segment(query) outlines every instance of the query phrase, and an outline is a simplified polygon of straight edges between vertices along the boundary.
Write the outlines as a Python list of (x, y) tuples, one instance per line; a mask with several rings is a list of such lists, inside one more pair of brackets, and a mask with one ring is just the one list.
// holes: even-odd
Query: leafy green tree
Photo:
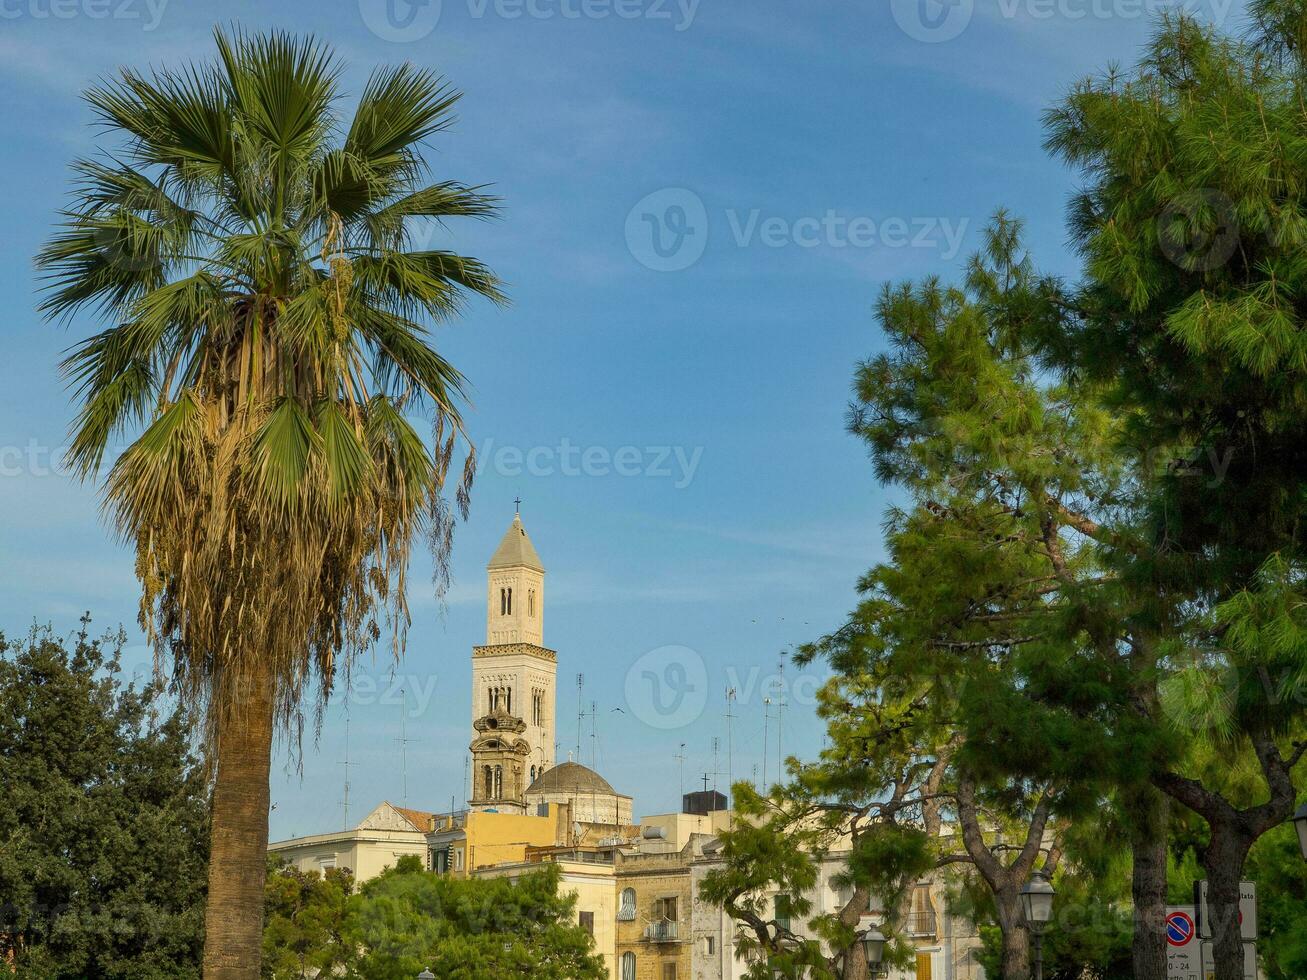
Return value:
[(1269, 980), (1293, 980), (1307, 975), (1307, 930), (1303, 927), (1307, 913), (1307, 866), (1304, 862), (1295, 829), (1289, 825), (1282, 825), (1263, 836), (1251, 850), (1248, 863), (1248, 874), (1259, 886), (1258, 924), (1259, 928), (1259, 952)]
[[(217, 61), (143, 73), (128, 68), (84, 95), (109, 137), (99, 158), (74, 163), (76, 183), (61, 226), (37, 257), (49, 289), (41, 309), (53, 318), (89, 311), (104, 328), (76, 346), (63, 364), (79, 398), (70, 461), (86, 478), (95, 475), (115, 438), (133, 439), (106, 476), (105, 505), (121, 536), (134, 545), (142, 591), (140, 619), (161, 660), (171, 660), (176, 690), (197, 716), (215, 773), (204, 964), (206, 980), (256, 980), (260, 963), (271, 747), (275, 731), (300, 732), (306, 697), (321, 707), (353, 657), (388, 635), (395, 656), (402, 654), (407, 629), (406, 574), (412, 544), (427, 539), (439, 570), (447, 568), (452, 520), (443, 492), (460, 425), (464, 378), (434, 347), (430, 326), (453, 319), (468, 296), (502, 299), (495, 276), (479, 262), (429, 244), (444, 219), (491, 216), (496, 203), (473, 187), (430, 179), (423, 157), (426, 140), (448, 128), (459, 94), (431, 71), (408, 65), (374, 71), (348, 116), (343, 111), (337, 60), (313, 38), (216, 33)], [(465, 513), (475, 464), (470, 448), (456, 500)], [(425, 412), (434, 426), (426, 441), (410, 417)]]
[(199, 977), (207, 849), (207, 789), (202, 768), (190, 754), (187, 718), (166, 703), (158, 686), (125, 681), (121, 676), (122, 633), (96, 641), (88, 637), (89, 618), (83, 618), (81, 630), (68, 643), (45, 627), (13, 642), (0, 635), (0, 963), (11, 963), (20, 978), (51, 980), (178, 980)]
[[(1237, 980), (1242, 971), (1236, 912), (1239, 880), (1254, 842), (1285, 820), (1294, 807), (1294, 771), (1307, 745), (1297, 737), (1304, 706), (1293, 694), (1307, 671), (1307, 579), (1302, 534), (1307, 507), (1307, 335), (1301, 313), (1307, 278), (1302, 246), (1307, 237), (1307, 173), (1302, 154), (1307, 85), (1307, 13), (1300, 3), (1258, 0), (1250, 5), (1255, 30), (1247, 40), (1224, 36), (1183, 16), (1167, 17), (1136, 70), (1087, 80), (1048, 114), (1048, 147), (1081, 171), (1085, 186), (1071, 206), (1072, 234), (1085, 259), (1085, 283), (1074, 314), (1052, 322), (1047, 338), (1048, 364), (1103, 391), (1105, 403), (1119, 413), (1135, 443), (1198, 448), (1206, 467), (1171, 466), (1149, 476), (1149, 519), (1139, 527), (1146, 550), (1127, 575), (1137, 593), (1170, 594), (1186, 616), (1181, 638), (1169, 623), (1160, 637), (1138, 634), (1143, 656), (1224, 711), (1222, 767), (1171, 766), (1158, 754), (1151, 759), (1154, 783), (1209, 825), (1201, 861), (1211, 889), (1218, 980)], [(1227, 795), (1220, 779), (1250, 758), (1260, 784), (1254, 793)]]
[(424, 872), (418, 858), (401, 858), (396, 867), (363, 884), (349, 903), (349, 939), (361, 950), (348, 975), (363, 980), (410, 980), (425, 968), (444, 980), (479, 980), (486, 977), (533, 977), (542, 980), (608, 980), (603, 960), (594, 953), (592, 936), (575, 921), (575, 897), (559, 895), (560, 871), (550, 864), (515, 881), (491, 878), (456, 879)]
[(297, 980), (338, 973), (354, 960), (355, 950), (345, 935), (348, 900), (354, 889), (353, 875), (349, 869), (331, 868), (324, 873), (300, 871), (270, 856), (266, 893), (263, 951), (263, 975), (266, 980)]

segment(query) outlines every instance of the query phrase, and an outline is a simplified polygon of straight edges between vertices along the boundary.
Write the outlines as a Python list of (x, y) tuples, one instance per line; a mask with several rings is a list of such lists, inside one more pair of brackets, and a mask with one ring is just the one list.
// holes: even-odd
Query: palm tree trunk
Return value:
[(261, 686), (220, 727), (217, 740), (218, 764), (212, 807), (211, 845), (203, 970), (204, 980), (260, 980), (263, 917), (268, 835), (270, 760), (274, 722), (273, 707), (267, 684)]

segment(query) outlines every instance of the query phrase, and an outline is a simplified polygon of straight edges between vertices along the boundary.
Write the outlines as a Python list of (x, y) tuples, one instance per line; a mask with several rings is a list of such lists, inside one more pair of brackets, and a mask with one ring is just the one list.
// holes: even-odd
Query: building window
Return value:
[(778, 927), (787, 931), (791, 930), (791, 897), (784, 893), (779, 893), (774, 898), (774, 919)]
[(586, 931), (590, 936), (594, 936), (594, 913), (591, 911), (581, 911), (579, 914), (579, 926)]
[(506, 591), (506, 614), (511, 615), (512, 613), (512, 589), (510, 586)]
[(633, 888), (627, 887), (621, 892), (621, 896), (618, 917), (618, 921), (633, 921), (636, 916), (636, 894)]
[(715, 954), (715, 937), (710, 935), (705, 937), (705, 951), (706, 955), (711, 956)]
[(927, 937), (936, 935), (935, 913), (931, 897), (931, 890), (929, 884), (920, 884), (915, 887), (912, 894), (908, 925), (909, 935), (916, 937)]
[(512, 687), (505, 688), (505, 711), (510, 714), (512, 713)]
[(501, 616), (507, 614), (507, 590), (502, 587), (500, 591), (501, 607)]
[(462, 849), (459, 849), (454, 852), (455, 862), (455, 870), (461, 871), (464, 866), (464, 853)]
[(932, 980), (932, 958), (930, 953), (918, 953), (916, 959), (916, 980)]
[(530, 768), (530, 783), (534, 783), (537, 777), (536, 768), (533, 764)]
[(484, 780), (484, 796), (488, 799), (494, 798), (494, 772), (492, 766), (486, 765), (483, 770)]
[(634, 953), (630, 952), (622, 953), (621, 962), (621, 980), (636, 980), (636, 957)]
[(653, 907), (653, 916), (655, 920), (677, 921), (677, 897), (666, 897), (655, 900)]
[(503, 795), (503, 773), (502, 766), (495, 766), (493, 773), (493, 787), (492, 798), (497, 799), (501, 799)]
[(534, 619), (535, 614), (535, 592), (533, 589), (528, 591), (528, 615)]
[(662, 980), (677, 980), (677, 964), (674, 962), (668, 962), (663, 964), (662, 975)]

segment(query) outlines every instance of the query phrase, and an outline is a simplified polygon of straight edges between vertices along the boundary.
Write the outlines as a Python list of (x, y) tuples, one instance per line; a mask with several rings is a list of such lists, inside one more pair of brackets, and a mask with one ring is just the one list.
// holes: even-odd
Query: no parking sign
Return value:
[(1196, 908), (1192, 906), (1168, 906), (1166, 911), (1165, 932), (1167, 943), (1167, 980), (1203, 980), (1201, 957), (1196, 925)]

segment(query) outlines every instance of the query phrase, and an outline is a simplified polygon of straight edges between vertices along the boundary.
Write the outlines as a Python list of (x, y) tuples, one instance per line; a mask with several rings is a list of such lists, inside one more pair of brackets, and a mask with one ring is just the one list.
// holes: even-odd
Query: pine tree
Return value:
[(169, 709), (158, 686), (125, 681), (121, 676), (122, 635), (91, 640), (86, 620), (69, 644), (47, 629), (34, 630), (20, 642), (0, 638), (0, 963), (11, 962), (19, 976), (49, 980), (176, 980), (199, 977), (207, 854), (207, 785), (190, 751), (186, 716)]
[[(1251, 5), (1256, 30), (1249, 39), (1230, 39), (1181, 16), (1166, 18), (1134, 74), (1110, 73), (1083, 83), (1048, 115), (1048, 147), (1082, 171), (1086, 188), (1071, 203), (1072, 233), (1085, 258), (1086, 283), (1075, 314), (1056, 322), (1046, 336), (1048, 365), (1103, 389), (1137, 444), (1188, 448), (1150, 478), (1148, 520), (1140, 525), (1143, 554), (1127, 570), (1136, 595), (1170, 595), (1186, 621), (1157, 622), (1159, 633), (1136, 638), (1185, 713), (1220, 720), (1200, 727), (1222, 754), (1225, 773), (1250, 757), (1261, 782), (1256, 793), (1233, 794), (1213, 772), (1153, 758), (1153, 782), (1208, 823), (1202, 864), (1210, 882), (1218, 980), (1237, 980), (1243, 970), (1236, 915), (1238, 885), (1249, 850), (1259, 838), (1290, 816), (1294, 803), (1293, 770), (1303, 756), (1303, 704), (1293, 695), (1307, 674), (1307, 574), (1301, 533), (1307, 510), (1307, 336), (1300, 311), (1307, 288), (1307, 169), (1304, 162), (1307, 13), (1299, 3), (1262, 0)], [(1186, 464), (1195, 447), (1202, 466)]]

